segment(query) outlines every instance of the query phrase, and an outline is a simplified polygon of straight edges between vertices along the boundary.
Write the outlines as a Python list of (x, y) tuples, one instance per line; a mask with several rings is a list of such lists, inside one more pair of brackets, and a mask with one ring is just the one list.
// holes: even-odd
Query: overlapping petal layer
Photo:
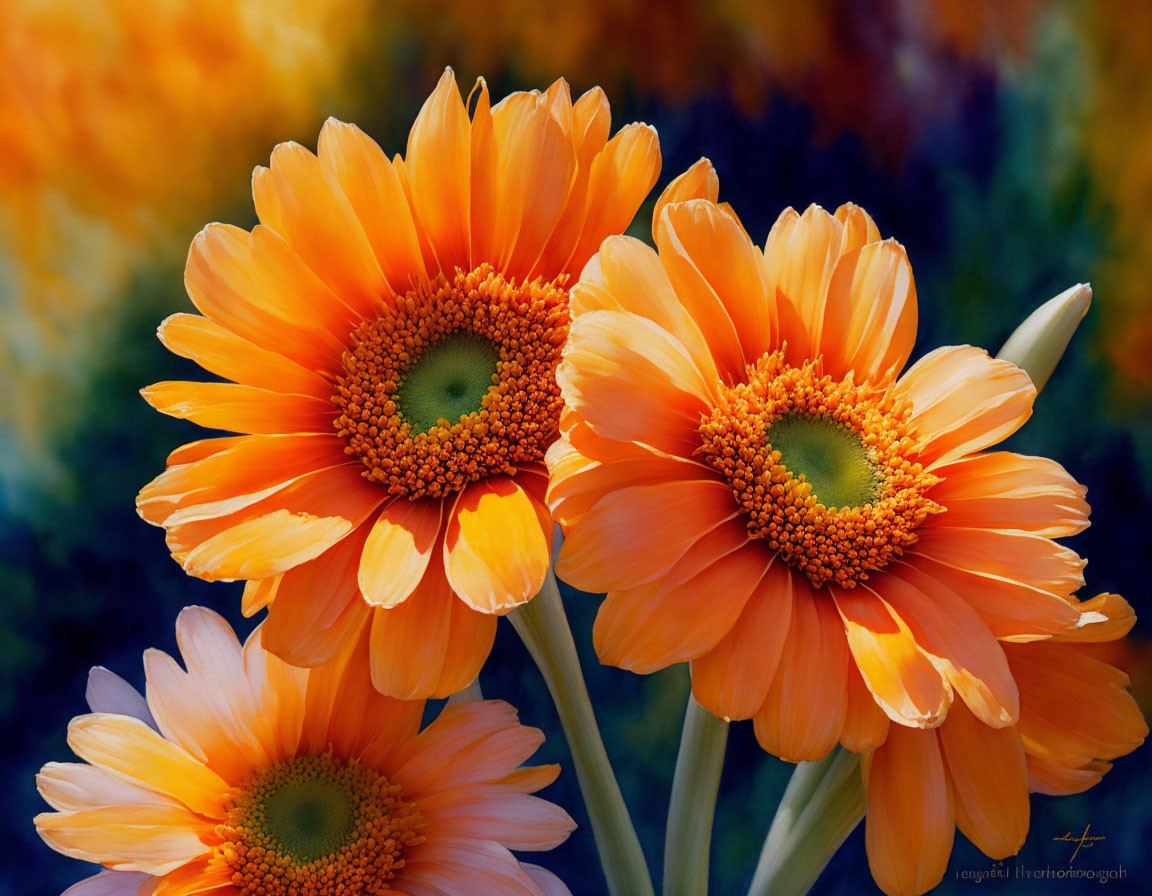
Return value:
[(862, 766), (867, 795), (866, 842), (872, 874), (888, 896), (917, 896), (938, 884), (945, 873), (955, 828), (992, 859), (1003, 859), (1019, 851), (1029, 827), (1029, 791), (1054, 795), (1081, 792), (1099, 781), (1114, 760), (1141, 745), (1149, 730), (1128, 688), (1128, 675), (1092, 655), (1090, 643), (1121, 638), (1135, 621), (1130, 606), (1117, 595), (1103, 595), (1079, 605), (1096, 620), (1056, 639), (1004, 646), (1008, 665), (1020, 692), (1020, 712), (1016, 724), (998, 729), (985, 724), (959, 701), (937, 729), (893, 728), (886, 743), (864, 754)]

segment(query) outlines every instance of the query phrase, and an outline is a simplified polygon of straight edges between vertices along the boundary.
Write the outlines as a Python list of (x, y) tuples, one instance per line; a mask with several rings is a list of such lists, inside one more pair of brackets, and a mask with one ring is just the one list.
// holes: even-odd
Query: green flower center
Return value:
[(724, 388), (711, 413), (701, 419), (699, 455), (726, 481), (745, 516), (747, 530), (818, 588), (830, 583), (853, 589), (916, 542), (916, 530), (928, 516), (941, 510), (926, 494), (937, 481), (918, 461), (918, 443), (910, 420), (911, 406), (888, 390), (853, 382), (851, 376), (837, 382), (822, 372), (819, 358), (792, 367), (780, 351), (766, 354), (747, 367), (747, 381)]
[(830, 510), (843, 507), (864, 507), (876, 498), (878, 480), (876, 468), (870, 460), (867, 449), (857, 432), (824, 416), (811, 416), (801, 413), (789, 413), (774, 421), (766, 433), (772, 449), (780, 452), (782, 464), (798, 479), (802, 479), (810, 484), (813, 496)]
[(465, 417), (481, 409), (483, 400), (490, 388), (498, 382), (497, 369), (501, 357), (498, 348), (487, 340), (470, 333), (455, 333), (426, 349), (405, 372), (395, 396), (397, 410), (415, 431), (427, 431), (438, 425), (453, 425)]
[(271, 838), (280, 845), (282, 851), (300, 863), (306, 863), (335, 852), (348, 841), (355, 827), (356, 819), (350, 795), (341, 782), (328, 778), (317, 778), (287, 785), (268, 796), (264, 803), (264, 829)]
[(344, 761), (327, 754), (286, 759), (260, 770), (235, 793), (225, 821), (217, 827), (219, 857), (231, 868), (231, 883), (242, 896), (380, 896), (394, 892), (388, 884), (405, 865), (404, 850), (424, 840), (417, 830), (425, 823), (414, 805), (404, 800), (400, 787), (377, 772), (354, 761)]

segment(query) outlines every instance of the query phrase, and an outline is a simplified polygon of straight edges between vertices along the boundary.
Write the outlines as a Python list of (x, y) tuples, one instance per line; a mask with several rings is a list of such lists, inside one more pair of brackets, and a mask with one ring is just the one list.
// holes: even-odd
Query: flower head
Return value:
[(557, 566), (558, 574), (584, 590), (608, 592), (593, 634), (601, 660), (642, 673), (691, 660), (694, 696), (721, 718), (752, 718), (763, 747), (790, 760), (821, 758), (837, 741), (858, 751), (883, 743), (890, 723), (921, 728), (939, 726), (956, 697), (984, 724), (1003, 729), (1019, 719), (1019, 694), (1000, 641), (1043, 639), (1075, 628), (1086, 618), (1071, 596), (1082, 583), (1082, 559), (1054, 541), (1088, 525), (1084, 490), (1056, 462), (990, 449), (1028, 419), (1036, 389), (1022, 370), (969, 346), (938, 348), (904, 371), (916, 335), (916, 296), (907, 256), (858, 206), (783, 212), (759, 252), (730, 208), (718, 204), (715, 173), (703, 161), (671, 186), (655, 209), (655, 252), (629, 237), (609, 238), (572, 292), (573, 324), (558, 376), (566, 406), (562, 438), (549, 450), (550, 502), (567, 535)]
[(159, 329), (164, 344), (232, 383), (157, 383), (143, 394), (160, 411), (240, 436), (195, 442), (172, 453), (167, 471), (143, 490), (137, 503), (144, 519), (165, 527), (172, 555), (193, 575), (211, 579), (248, 579), (245, 613), (270, 604), (265, 644), (285, 659), (304, 666), (322, 662), (363, 628), (370, 627), (373, 681), (383, 693), (403, 697), (444, 696), (472, 681), (493, 643), (496, 618), (535, 595), (550, 563), (551, 521), (545, 505), (545, 450), (556, 437), (561, 402), (554, 375), (568, 327), (568, 284), (607, 235), (623, 231), (656, 178), (660, 156), (654, 130), (634, 123), (609, 140), (609, 108), (601, 90), (592, 90), (573, 103), (563, 80), (542, 93), (516, 93), (492, 107), (485, 84), (478, 82), (471, 119), (449, 70), (424, 106), (411, 132), (406, 157), (391, 160), (358, 128), (331, 120), (323, 127), (316, 156), (296, 144), (280, 145), (252, 181), (260, 224), (251, 231), (211, 224), (194, 241), (185, 273), (189, 293), (203, 315), (174, 314)]
[(939, 883), (945, 871), (956, 828), (992, 859), (1003, 859), (1019, 851), (1029, 827), (1029, 791), (1053, 795), (1082, 792), (1095, 784), (1110, 767), (1111, 760), (1135, 750), (1147, 735), (1148, 727), (1128, 690), (1128, 676), (1092, 654), (1092, 643), (1120, 638), (1135, 622), (1131, 608), (1121, 597), (1105, 593), (1082, 605), (1100, 619), (1069, 634), (1044, 641), (1003, 644), (1007, 660), (1020, 692), (1020, 716), (1016, 725), (997, 729), (981, 723), (962, 702), (955, 704), (940, 727), (923, 731), (895, 725), (883, 745), (863, 755), (862, 770), (867, 793), (866, 842), (871, 870), (881, 888), (891, 896), (917, 896)]
[(40, 792), (55, 810), (35, 818), (40, 833), (55, 850), (109, 869), (68, 892), (222, 896), (339, 896), (343, 894), (506, 894), (554, 896), (568, 892), (546, 871), (521, 865), (507, 849), (548, 850), (564, 840), (575, 825), (562, 809), (530, 795), (556, 778), (558, 766), (517, 768), (543, 742), (540, 731), (519, 725), (514, 709), (498, 700), (450, 705), (421, 732), (422, 701), (404, 702), (382, 696), (369, 685), (366, 640), (350, 646), (330, 662), (310, 670), (290, 667), (263, 648), (261, 628), (242, 647), (226, 622), (209, 610), (193, 607), (178, 617), (177, 635), (187, 672), (164, 652), (146, 652), (147, 700), (107, 670), (94, 669), (87, 694), (93, 713), (72, 720), (68, 742), (84, 763), (48, 763), (37, 778)]

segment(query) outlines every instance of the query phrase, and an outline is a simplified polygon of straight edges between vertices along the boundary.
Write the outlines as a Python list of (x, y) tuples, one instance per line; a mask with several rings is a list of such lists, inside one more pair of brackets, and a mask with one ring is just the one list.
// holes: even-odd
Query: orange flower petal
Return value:
[(406, 856), (403, 883), (414, 890), (419, 886), (421, 895), (428, 893), (466, 893), (478, 896), (540, 896), (540, 889), (524, 871), (512, 853), (496, 842), (447, 837), (436, 841), (426, 841), (411, 848)]
[(656, 131), (646, 124), (634, 123), (623, 127), (605, 146), (592, 163), (587, 192), (588, 205), (580, 242), (565, 266), (566, 270), (578, 273), (607, 236), (622, 233), (629, 225), (637, 210), (656, 182), (661, 166), (661, 155)]
[(499, 153), (497, 165), (497, 205), (492, 237), (495, 247), (502, 247), (504, 253), (495, 259), (495, 265), (509, 276), (524, 279), (534, 269), (565, 209), (573, 184), (577, 163), (572, 141), (549, 111), (546, 96), (522, 92), (509, 95), (492, 110), (492, 122)]
[(1075, 645), (1052, 643), (1006, 644), (1005, 649), (1011, 669), (1020, 689), (1021, 711), (1018, 729), (1027, 751), (1071, 767), (1083, 767), (1095, 760), (1106, 760), (1132, 752), (1148, 734), (1148, 728), (1134, 700), (1127, 690), (1128, 676), (1121, 671), (1090, 656)]
[(404, 166), (418, 223), (430, 241), (441, 271), (451, 273), (457, 266), (466, 269), (471, 267), (469, 256), (471, 125), (452, 70), (447, 68), (423, 106), (410, 132)]
[(245, 618), (249, 618), (272, 603), (279, 585), (282, 575), (274, 576), (245, 582), (241, 603), (241, 611)]
[(450, 620), (451, 601), (457, 599), (445, 582), (437, 584), (435, 576), (429, 575), (406, 601), (390, 609), (376, 608), (372, 610), (371, 635), (371, 674), (374, 687), (383, 694), (404, 699), (431, 694), (436, 687), (445, 658)]
[(639, 441), (671, 454), (691, 456), (700, 443), (698, 428), (701, 413), (705, 412), (712, 389), (681, 344), (653, 322), (634, 314), (597, 311), (579, 316), (574, 322), (556, 376), (566, 401), (601, 436), (622, 441)]
[(536, 751), (543, 741), (543, 734), (537, 729), (519, 725), (516, 709), (502, 701), (482, 700), (446, 705), (436, 721), (396, 752), (394, 779), (417, 802), (424, 793), (497, 780), (509, 774)]
[[(704, 247), (697, 244), (694, 231), (698, 227), (725, 234), (734, 241), (730, 252), (735, 255), (744, 254), (747, 235), (741, 232), (737, 239), (733, 233), (739, 229), (724, 212), (702, 199), (665, 207), (661, 219), (655, 224), (655, 235), (661, 263), (680, 303), (701, 331), (723, 379), (735, 382), (743, 377), (746, 363), (755, 359), (761, 352), (746, 357), (735, 315), (742, 321), (758, 318), (753, 309), (728, 308), (709, 281), (699, 265), (708, 263), (703, 256)], [(770, 309), (765, 305), (761, 312), (761, 320), (747, 336), (748, 342), (758, 345), (765, 343), (772, 331)], [(765, 287), (758, 285), (757, 292), (763, 296)], [(748, 304), (755, 304), (754, 295)]]
[(1014, 529), (1054, 538), (1074, 535), (1088, 527), (1089, 506), (1085, 500), (1086, 489), (1075, 481), (1060, 464), (1046, 458), (1025, 456), (1008, 452), (992, 452), (962, 458), (934, 470), (943, 479), (931, 490), (930, 497), (948, 511), (932, 521), (933, 525), (993, 529)]
[(319, 278), (354, 311), (366, 318), (371, 318), (375, 307), (388, 288), (367, 237), (348, 199), (335, 181), (325, 171), (318, 158), (298, 143), (280, 143), (273, 151), (269, 168), (258, 171), (254, 178), (254, 195), (257, 212), (263, 222), (279, 233)]
[(572, 525), (601, 498), (620, 488), (639, 485), (646, 485), (692, 478), (703, 478), (710, 472), (696, 461), (659, 455), (638, 446), (634, 455), (603, 463), (591, 461), (562, 438), (554, 443), (547, 456), (552, 476), (548, 488), (548, 502), (556, 519), (564, 526)]
[(378, 144), (357, 127), (329, 118), (321, 130), (318, 146), (318, 156), (326, 175), (340, 187), (365, 233), (376, 260), (392, 292), (403, 295), (414, 281), (427, 278), (416, 225), (405, 191), (393, 166)]
[(223, 818), (224, 802), (231, 785), (179, 746), (167, 740), (145, 723), (129, 717), (104, 714), (92, 714), (77, 717), (69, 724), (68, 744), (79, 757), (126, 780), (174, 797), (194, 812), (212, 818)]
[(294, 395), (243, 385), (227, 383), (182, 382), (159, 382), (140, 391), (147, 402), (161, 412), (180, 419), (187, 419), (201, 426), (247, 434), (306, 433), (331, 433), (336, 412), (328, 400), (305, 395)]
[(344, 465), (303, 476), (286, 488), (235, 513), (215, 518), (197, 519), (193, 507), (168, 519), (168, 546), (189, 573), (207, 579), (233, 579), (268, 578), (314, 558), (359, 526), (383, 499), (381, 493), (356, 472), (356, 465)]
[(957, 826), (986, 855), (997, 860), (1017, 853), (1023, 844), (1029, 826), (1029, 796), (1028, 775), (1023, 746), (1015, 728), (993, 728), (984, 724), (962, 705), (956, 705), (939, 731), (940, 740), (953, 788)]
[(262, 632), (265, 647), (287, 662), (304, 667), (316, 666), (330, 659), (367, 618), (369, 612), (358, 587), (356, 577), (369, 527), (364, 523), (348, 536), (314, 559), (293, 568), (282, 574)]
[[(529, 276), (546, 275), (554, 270), (579, 274), (579, 268), (572, 269), (568, 263), (577, 247), (589, 212), (588, 188), (595, 158), (603, 149), (607, 142), (610, 126), (610, 112), (607, 100), (602, 90), (594, 88), (586, 93), (560, 116), (561, 124), (571, 140), (577, 165), (567, 204), (549, 239), (546, 247)], [(566, 83), (561, 80), (552, 86), (563, 85), (562, 95), (566, 104), (570, 104), (570, 96)], [(552, 103), (553, 114), (557, 115), (557, 105)]]
[(822, 759), (837, 742), (843, 729), (846, 710), (846, 677), (850, 657), (842, 623), (826, 593), (813, 594), (794, 576), (792, 613), (778, 668), (763, 705), (754, 717), (755, 734), (763, 749), (789, 761)]
[(215, 224), (205, 227), (193, 241), (185, 270), (185, 284), (194, 305), (208, 318), (262, 348), (285, 355), (309, 371), (338, 369), (347, 335), (355, 325), (356, 315), (312, 272), (280, 237), (260, 225), (250, 233), (230, 225)]
[(307, 682), (299, 750), (314, 754), (331, 750), (337, 755), (358, 759), (368, 767), (385, 768), (391, 751), (418, 734), (424, 704), (422, 700), (403, 701), (384, 696), (373, 686), (370, 671), (370, 635), (366, 627), (348, 639), (344, 652), (334, 660), (310, 670)]
[(867, 799), (865, 839), (870, 868), (877, 884), (889, 896), (919, 896), (939, 883), (946, 869), (954, 838), (954, 816), (953, 799), (935, 732), (925, 732), (896, 725), (891, 728), (887, 741), (870, 756), (865, 755), (863, 768)]
[[(498, 173), (499, 149), (495, 137), (491, 103), (487, 83), (480, 77), (469, 96), (466, 105), (473, 107), (470, 137), (470, 257), (475, 260), (496, 259), (498, 243), (496, 237), (495, 221), (499, 204)], [(558, 264), (554, 270), (561, 270)]]
[(229, 891), (236, 892), (231, 882), (232, 868), (226, 864), (210, 857), (191, 862), (169, 873), (154, 884), (148, 896), (197, 896), (214, 893), (218, 896), (232, 896)]
[(372, 676), (375, 686), (383, 693), (405, 699), (418, 695), (446, 697), (470, 684), (477, 676), (492, 647), (497, 621), (494, 615), (476, 612), (455, 594), (445, 577), (442, 562), (438, 554), (414, 593), (405, 601), (392, 609), (374, 609), (372, 626)]
[(365, 543), (358, 574), (359, 588), (367, 602), (375, 606), (390, 608), (405, 600), (419, 584), (437, 544), (444, 501), (427, 499), (412, 501), (399, 499), (385, 507), (375, 521)]
[(211, 850), (198, 836), (198, 832), (208, 833), (209, 825), (183, 807), (118, 806), (71, 813), (43, 813), (34, 819), (39, 833), (52, 848), (70, 857), (101, 864), (116, 871), (142, 871), (155, 875), (166, 874)]
[(527, 794), (507, 791), (500, 787), (490, 785), (441, 791), (421, 801), (420, 813), (429, 825), (434, 825), (438, 837), (460, 837), (478, 840), (495, 840), (510, 849), (537, 851), (552, 849), (566, 840), (577, 824), (557, 805)]
[(715, 361), (702, 332), (678, 297), (658, 256), (650, 247), (632, 237), (613, 236), (606, 239), (570, 292), (571, 309), (574, 319), (594, 310), (625, 311), (650, 319), (679, 341), (708, 383), (719, 379)]
[(891, 723), (889, 717), (876, 701), (875, 697), (864, 681), (857, 666), (853, 663), (849, 665), (847, 684), (847, 704), (843, 731), (841, 735), (840, 742), (845, 748), (854, 752), (861, 752), (880, 746), (886, 739)]
[(907, 626), (920, 649), (984, 724), (998, 728), (1013, 724), (1019, 716), (1018, 692), (1001, 648), (977, 613), (959, 596), (916, 568), (894, 562), (886, 571), (891, 574), (874, 578), (875, 589)]
[(769, 233), (764, 250), (764, 260), (769, 292), (777, 300), (780, 342), (787, 344), (789, 361), (794, 364), (815, 358), (819, 354), (825, 329), (825, 312), (829, 287), (836, 264), (843, 251), (844, 227), (840, 221), (817, 205), (810, 205), (801, 216), (790, 208), (782, 212)]
[[(920, 554), (912, 550), (906, 554), (908, 561), (955, 593), (963, 595), (964, 599), (980, 616), (996, 639), (1026, 641), (1044, 638), (1073, 628), (1081, 620), (1079, 611), (1064, 599), (1030, 583), (1026, 569), (1010, 569), (1007, 564), (994, 563), (990, 558), (957, 557), (950, 564), (927, 554)], [(964, 568), (965, 563), (976, 566), (975, 570)]]
[(1045, 537), (1024, 532), (1010, 531), (990, 531), (977, 528), (944, 527), (927, 524), (918, 529), (918, 542), (908, 553), (929, 557), (938, 562), (981, 575), (1006, 580), (1022, 580), (1053, 595), (1069, 597), (1084, 585), (1083, 569), (1087, 562), (1069, 549)]
[(698, 658), (716, 646), (737, 621), (772, 557), (757, 544), (746, 544), (719, 559), (685, 582), (671, 587), (664, 580), (638, 588), (610, 593), (599, 609), (593, 631), (594, 645), (601, 662), (641, 673), (649, 673), (676, 663)]
[(928, 469), (996, 444), (1017, 430), (1031, 415), (1036, 389), (1026, 373), (1011, 363), (990, 358), (984, 350), (968, 346), (939, 348), (925, 356), (905, 372), (897, 384), (895, 392), (911, 401), (913, 408), (912, 420), (924, 442), (919, 453)]
[[(667, 573), (697, 543), (737, 514), (730, 488), (716, 481), (696, 480), (624, 488), (608, 494), (588, 511), (579, 527), (572, 531), (563, 545), (557, 563), (557, 574), (566, 581), (585, 591), (604, 592), (643, 585)], [(620, 563), (619, 545), (628, 545), (628, 563)], [(693, 519), (693, 526), (679, 524), (686, 519)]]
[(923, 728), (939, 724), (951, 704), (952, 694), (941, 675), (920, 649), (910, 629), (883, 598), (888, 582), (871, 587), (864, 585), (851, 589), (833, 589), (835, 604), (847, 632), (847, 642), (860, 673), (879, 704), (893, 721), (899, 724)]
[(449, 518), (444, 545), (444, 567), (448, 582), (464, 602), (479, 612), (503, 614), (528, 600), (540, 590), (550, 563), (550, 547), (545, 528), (551, 530), (551, 521), (545, 509), (539, 505), (512, 479), (494, 477), (473, 484), (461, 493)]
[(490, 614), (477, 612), (462, 600), (455, 598), (450, 605), (451, 609), (445, 658), (433, 696), (444, 696), (456, 693), (475, 681), (493, 646), (497, 625), (497, 617)]
[(1082, 643), (1114, 641), (1127, 635), (1134, 625), (1136, 620), (1135, 613), (1130, 604), (1122, 597), (1116, 594), (1104, 593), (1079, 604), (1077, 608), (1081, 614), (1081, 625), (1052, 637), (1052, 641), (1073, 641)]
[[(698, 324), (703, 320), (708, 339), (722, 372), (735, 381), (744, 375), (744, 363), (753, 361), (774, 348), (776, 328), (774, 295), (770, 292), (762, 257), (740, 223), (713, 203), (700, 199), (668, 205), (663, 210), (656, 236), (662, 260), (679, 296)], [(701, 317), (705, 312), (717, 315), (714, 324), (706, 317)]]
[(121, 805), (132, 806), (183, 807), (182, 803), (173, 797), (126, 781), (105, 770), (83, 763), (53, 763), (46, 764), (36, 776), (37, 790), (54, 809), (65, 811), (76, 811)]
[[(793, 599), (791, 573), (783, 563), (777, 562), (769, 566), (760, 580), (752, 583), (753, 592), (735, 623), (715, 646), (692, 663), (692, 693), (697, 701), (716, 716), (726, 719), (744, 719), (752, 717), (764, 703), (780, 662), (785, 638), (789, 630)], [(761, 545), (752, 543), (740, 553), (755, 552), (766, 555)], [(724, 591), (711, 590), (710, 596)]]
[(295, 393), (327, 400), (333, 389), (329, 382), (278, 352), (259, 347), (223, 326), (199, 315), (179, 313), (170, 316), (163, 321), (158, 330), (160, 341), (173, 353), (192, 360), (208, 371), (243, 385), (289, 394)]
[(882, 385), (893, 381), (910, 356), (915, 341), (917, 325), (917, 303), (911, 268), (904, 248), (894, 240), (871, 243), (842, 256), (836, 264), (830, 283), (820, 344), (825, 363), (824, 371), (839, 380), (853, 370), (856, 380)]
[(708, 158), (701, 158), (667, 185), (658, 198), (653, 208), (652, 219), (654, 225), (660, 221), (664, 208), (669, 205), (694, 199), (702, 199), (712, 203), (717, 203), (719, 194), (719, 179), (714, 167)]

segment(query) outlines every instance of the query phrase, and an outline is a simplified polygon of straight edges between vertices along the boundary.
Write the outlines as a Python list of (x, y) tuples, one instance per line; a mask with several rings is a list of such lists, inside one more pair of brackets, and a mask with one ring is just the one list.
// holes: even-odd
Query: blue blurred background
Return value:
[[(132, 499), (173, 447), (198, 437), (196, 427), (156, 415), (136, 394), (143, 385), (200, 373), (161, 348), (153, 332), (164, 315), (191, 308), (181, 281), (182, 257), (194, 233), (210, 219), (252, 225), (248, 175), (282, 139), (311, 145), (327, 114), (358, 122), (390, 152), (402, 152), (411, 120), (446, 64), (465, 86), (482, 73), (497, 96), (567, 77), (576, 94), (598, 83), (608, 91), (616, 126), (639, 118), (657, 126), (665, 161), (658, 190), (703, 154), (715, 162), (722, 191), (760, 242), (784, 205), (859, 203), (909, 249), (922, 310), (916, 356), (939, 344), (972, 343), (994, 351), (1032, 308), (1074, 282), (1093, 281), (1095, 305), (1013, 449), (1055, 457), (1089, 488), (1094, 524), (1070, 544), (1089, 559), (1087, 596), (1107, 589), (1127, 595), (1141, 618), (1131, 643), (1116, 651), (1146, 712), (1152, 702), (1152, 609), (1145, 586), (1152, 531), (1145, 519), (1152, 487), (1152, 239), (1152, 3), (817, 0), (807, 3), (598, 0), (448, 0), (433, 7), (411, 0), (291, 0), (274, 8), (257, 0), (135, 4), (129, 0), (9, 0), (0, 14), (0, 453), (0, 792), (6, 795), (0, 851), (0, 895), (54, 896), (89, 872), (41, 843), (30, 820), (43, 807), (32, 778), (43, 762), (67, 759), (65, 723), (81, 711), (87, 669), (102, 663), (142, 687), (141, 653), (150, 645), (174, 652), (173, 622), (180, 607), (197, 602), (223, 612), (245, 635), (256, 621), (239, 618), (239, 585), (209, 585), (186, 576), (168, 556), (161, 533), (136, 518)], [(1077, 858), (1077, 867), (1125, 870), (1110, 892), (1151, 892), (1152, 766), (1146, 749), (1120, 760), (1098, 788), (1076, 798), (1033, 797), (1032, 832), (1020, 856), (997, 867), (960, 836), (940, 892), (1097, 892), (1095, 882), (1026, 880), (1023, 870), (1067, 867), (1069, 848), (1051, 838), (1086, 828), (1107, 838)], [(683, 666), (645, 678), (597, 666), (589, 641), (597, 597), (564, 593), (608, 745), (654, 870), (658, 870), (668, 792), (688, 682)], [(759, 751), (748, 722), (732, 725), (713, 848), (713, 893), (742, 893), (791, 768)], [(541, 760), (567, 762), (555, 714), (523, 648), (504, 623), (481, 685), (549, 734)], [(569, 766), (548, 794), (582, 823), (567, 845), (534, 859), (562, 875), (576, 896), (603, 893), (590, 834)], [(820, 894), (875, 893), (857, 830), (815, 887)], [(976, 885), (970, 873), (999, 869), (1005, 874)], [(632, 232), (648, 234), (649, 203)]]

